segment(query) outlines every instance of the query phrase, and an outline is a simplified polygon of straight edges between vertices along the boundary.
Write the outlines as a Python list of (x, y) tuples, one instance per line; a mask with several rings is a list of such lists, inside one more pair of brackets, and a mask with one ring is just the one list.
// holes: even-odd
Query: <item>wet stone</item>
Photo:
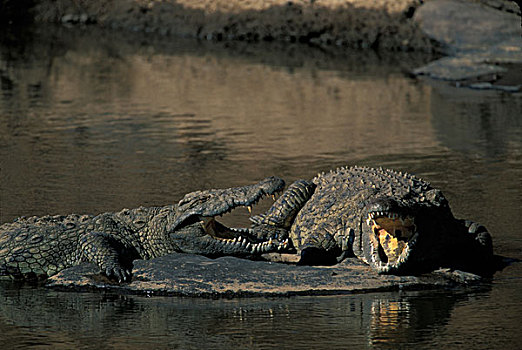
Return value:
[(409, 276), (380, 275), (368, 266), (356, 259), (348, 259), (337, 265), (328, 267), (300, 266), (260, 261), (253, 261), (230, 257), (211, 259), (202, 256), (187, 254), (170, 254), (156, 259), (135, 261), (131, 283), (118, 284), (100, 275), (94, 265), (84, 264), (64, 270), (48, 279), (47, 287), (74, 291), (89, 290), (112, 290), (119, 293), (127, 294), (170, 295), (198, 297), (274, 296), (307, 295), (323, 295), (355, 293), (389, 290), (419, 289), (452, 287), (476, 282), (482, 280), (478, 276), (471, 274), (461, 274), (450, 271), (440, 271), (416, 277)]

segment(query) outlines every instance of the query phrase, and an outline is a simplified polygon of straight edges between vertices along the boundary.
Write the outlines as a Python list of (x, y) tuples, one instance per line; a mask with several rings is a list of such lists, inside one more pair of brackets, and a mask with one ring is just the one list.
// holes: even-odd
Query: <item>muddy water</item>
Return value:
[[(159, 205), (175, 202), (190, 190), (247, 184), (269, 175), (280, 175), (288, 181), (313, 176), (316, 172), (351, 164), (389, 167), (415, 173), (443, 189), (456, 215), (484, 222), (493, 233), (496, 253), (522, 259), (522, 236), (519, 232), (522, 196), (522, 96), (464, 90), (413, 80), (403, 73), (430, 58), (411, 55), (380, 56), (372, 52), (330, 52), (298, 46), (229, 45), (155, 39), (134, 35), (46, 28), (28, 32), (0, 34), (0, 223), (22, 216), (67, 213), (96, 213), (143, 205)], [(66, 293), (10, 284), (0, 284), (0, 341), (9, 348), (256, 348), (470, 348), (516, 348), (522, 339), (517, 325), (522, 318), (522, 264), (515, 264), (496, 274), (492, 282), (479, 287), (448, 290), (279, 299), (210, 300), (121, 296), (98, 293)], [(225, 219), (238, 225), (247, 221), (246, 209)]]

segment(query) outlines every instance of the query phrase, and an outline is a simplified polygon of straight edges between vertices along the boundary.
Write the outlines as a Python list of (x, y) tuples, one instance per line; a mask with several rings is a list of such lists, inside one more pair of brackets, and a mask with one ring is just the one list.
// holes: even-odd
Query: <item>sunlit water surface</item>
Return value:
[[(405, 72), (430, 58), (403, 54), (382, 57), (372, 52), (330, 52), (300, 46), (224, 44), (161, 39), (125, 34), (38, 27), (35, 32), (0, 34), (0, 222), (12, 221), (17, 216), (115, 211), (125, 207), (161, 205), (176, 202), (186, 193), (198, 189), (244, 185), (273, 174), (283, 177), (289, 182), (340, 166), (353, 164), (390, 167), (414, 173), (441, 188), (449, 199), (456, 216), (470, 218), (485, 224), (493, 234), (497, 254), (522, 259), (522, 237), (520, 230), (522, 191), (522, 95), (453, 89), (443, 84), (430, 84), (410, 78)], [(43, 348), (274, 349), (411, 348), (514, 349), (522, 345), (522, 266), (516, 263), (496, 274), (492, 282), (476, 288), (338, 296), (219, 300), (124, 296), (101, 293), (68, 293), (0, 283), (0, 342), (3, 348)], [(246, 209), (225, 219), (239, 225), (248, 222)]]

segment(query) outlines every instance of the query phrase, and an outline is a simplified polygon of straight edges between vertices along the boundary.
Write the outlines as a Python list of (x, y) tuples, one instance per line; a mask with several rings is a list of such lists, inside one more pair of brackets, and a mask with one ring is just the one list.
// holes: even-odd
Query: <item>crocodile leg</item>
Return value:
[(132, 261), (140, 257), (132, 246), (126, 245), (120, 240), (113, 235), (100, 232), (91, 232), (82, 235), (79, 239), (81, 251), (84, 259), (97, 265), (100, 269), (107, 277), (116, 279), (120, 282), (130, 280), (132, 272)]
[(278, 237), (282, 235), (288, 237), (288, 233), (297, 214), (311, 197), (313, 195), (316, 185), (309, 181), (303, 180), (297, 180), (289, 186), (287, 190), (278, 198), (265, 214), (261, 214), (250, 218), (253, 223), (252, 228), (257, 234), (259, 238), (263, 238)]
[(267, 240), (274, 239), (280, 241), (289, 241), (289, 252), (285, 253), (278, 252), (263, 255), (264, 259), (276, 262), (297, 263), (300, 259), (300, 255), (295, 254), (295, 242), (290, 241), (289, 234), (293, 223), (297, 215), (313, 194), (316, 187), (314, 183), (304, 180), (297, 180), (288, 187), (288, 188), (265, 213), (249, 218), (252, 221), (251, 230), (258, 239)]
[(480, 271), (496, 270), (493, 252), (492, 239), (487, 229), (482, 225), (476, 222), (468, 220), (457, 220), (458, 227), (456, 232), (460, 233), (454, 240), (455, 246), (452, 250), (452, 266), (458, 269), (462, 269), (466, 271), (471, 271), (475, 270)]
[[(301, 265), (333, 265), (345, 258), (342, 249), (344, 236), (342, 237), (335, 233), (344, 231), (337, 227), (331, 227), (331, 222), (324, 222), (318, 226), (316, 231), (308, 235), (302, 243), (300, 247), (300, 253), (301, 257), (299, 263)], [(351, 250), (345, 250), (346, 254), (351, 255)]]
[(479, 255), (482, 256), (493, 255), (493, 250), (492, 239), (487, 229), (482, 225), (476, 222), (469, 220), (465, 220), (463, 223), (467, 231), (468, 235), (470, 235), (473, 240), (475, 250), (479, 250)]

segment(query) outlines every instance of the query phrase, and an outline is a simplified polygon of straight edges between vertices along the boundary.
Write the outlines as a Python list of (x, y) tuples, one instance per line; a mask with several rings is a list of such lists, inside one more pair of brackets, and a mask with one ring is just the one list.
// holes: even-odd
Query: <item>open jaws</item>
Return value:
[(371, 229), (372, 238), (371, 240), (374, 247), (375, 257), (380, 261), (373, 261), (381, 266), (384, 273), (387, 268), (394, 268), (398, 267), (407, 260), (412, 246), (413, 246), (418, 236), (416, 227), (414, 217), (407, 215), (403, 215), (393, 212), (376, 211), (378, 212), (369, 212), (366, 222)]
[[(282, 241), (272, 238), (265, 240), (259, 240), (256, 236), (252, 229), (246, 228), (238, 228), (228, 227), (216, 220), (216, 216), (223, 216), (238, 207), (246, 207), (251, 215), (254, 207), (264, 196), (261, 196), (250, 203), (241, 204), (231, 207), (224, 213), (212, 217), (202, 216), (199, 217), (199, 222), (203, 230), (225, 248), (240, 250), (252, 254), (260, 254), (277, 251), (284, 251), (290, 248), (290, 243), (288, 238)], [(267, 194), (275, 201), (283, 190)]]

